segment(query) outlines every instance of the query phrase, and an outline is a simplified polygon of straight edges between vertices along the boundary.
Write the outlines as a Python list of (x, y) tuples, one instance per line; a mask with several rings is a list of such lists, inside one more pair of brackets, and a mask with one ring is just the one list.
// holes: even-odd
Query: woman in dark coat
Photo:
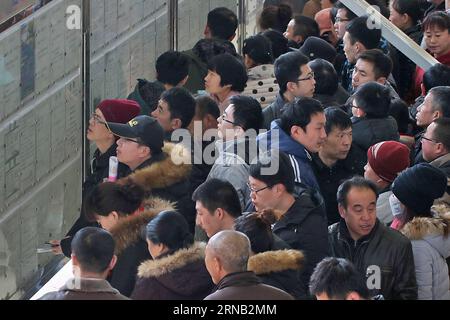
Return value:
[(257, 213), (250, 213), (252, 214), (243, 215), (236, 219), (235, 224), (235, 230), (246, 234), (250, 241), (252, 253), (248, 263), (248, 270), (254, 272), (264, 283), (278, 288), (290, 294), (298, 300), (303, 296), (301, 288), (302, 287), (299, 276), (299, 272), (303, 263), (304, 257), (302, 252), (297, 250), (277, 250), (270, 224), (263, 216)]
[(148, 224), (146, 230), (148, 249), (153, 259), (143, 262), (140, 266), (138, 272), (138, 281), (130, 298), (140, 300), (201, 300), (211, 293), (214, 285), (205, 265), (204, 258), (205, 245), (201, 243), (194, 243), (194, 238), (184, 217), (175, 211), (166, 211), (161, 213)]
[(142, 235), (148, 222), (163, 210), (168, 210), (173, 209), (169, 202), (156, 198), (150, 198), (144, 201), (144, 190), (137, 185), (133, 184), (120, 185), (116, 183), (106, 182), (95, 187), (86, 200), (86, 211), (88, 219), (96, 221), (105, 229), (112, 234), (116, 244), (115, 253), (117, 257), (117, 262), (115, 267), (107, 279), (113, 287), (120, 291), (122, 295), (129, 297), (134, 288), (136, 280), (138, 266), (144, 261), (150, 258), (146, 242)]

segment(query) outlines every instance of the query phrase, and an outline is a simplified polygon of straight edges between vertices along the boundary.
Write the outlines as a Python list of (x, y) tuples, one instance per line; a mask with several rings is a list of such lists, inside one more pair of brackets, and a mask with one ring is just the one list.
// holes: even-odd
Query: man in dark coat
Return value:
[(205, 298), (205, 300), (293, 300), (292, 296), (277, 288), (263, 284), (261, 282), (253, 272), (247, 271), (247, 265), (250, 254), (250, 242), (246, 235), (239, 232), (231, 230), (226, 230), (218, 233), (210, 239), (206, 248), (205, 257), (205, 263), (213, 281), (217, 285), (216, 291)]
[(329, 227), (330, 256), (349, 259), (367, 279), (366, 283), (371, 296), (382, 294), (386, 300), (412, 300), (417, 299), (417, 286), (411, 242), (407, 238), (396, 231), (383, 225), (376, 217), (376, 206), (378, 194), (376, 185), (371, 182), (360, 177), (356, 177), (343, 183), (339, 188), (337, 197), (339, 205), (339, 212), (343, 220)]
[(77, 232), (72, 241), (72, 261), (75, 278), (68, 281), (59, 291), (48, 293), (39, 299), (42, 300), (128, 300), (128, 298), (122, 295), (105, 280), (107, 276), (115, 266), (118, 257), (114, 254), (115, 242), (111, 234), (107, 231), (99, 228), (91, 227), (87, 227)]

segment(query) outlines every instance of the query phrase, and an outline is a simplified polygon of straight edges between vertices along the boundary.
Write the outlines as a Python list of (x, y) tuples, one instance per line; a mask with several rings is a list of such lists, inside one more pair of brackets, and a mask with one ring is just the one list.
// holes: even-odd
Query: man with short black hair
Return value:
[(225, 7), (219, 7), (212, 10), (208, 13), (206, 26), (205, 27), (204, 34), (205, 38), (217, 38), (225, 40), (232, 41), (236, 34), (236, 30), (238, 26), (238, 19), (235, 13), (229, 9)]
[(320, 37), (320, 32), (319, 27), (316, 21), (312, 18), (305, 16), (301, 15), (295, 17), (290, 21), (284, 34), (284, 35), (289, 41), (289, 46), (297, 49), (301, 47), (301, 46), (308, 37)]
[(376, 215), (376, 207), (378, 192), (376, 185), (370, 181), (360, 177), (356, 177), (346, 181), (339, 187), (337, 196), (341, 221), (329, 227), (330, 256), (349, 259), (367, 279), (366, 284), (372, 297), (381, 294), (388, 300), (412, 300), (417, 299), (417, 287), (411, 242), (404, 236), (396, 231), (389, 228), (380, 223)]
[(227, 230), (232, 230), (234, 226), (234, 220), (241, 215), (242, 211), (237, 193), (233, 186), (229, 182), (217, 179), (210, 179), (198, 187), (194, 192), (192, 198), (196, 203), (196, 208), (197, 214), (196, 221), (197, 225), (204, 231), (209, 238), (211, 237), (220, 231)]
[(106, 280), (110, 272), (114, 267), (118, 258), (114, 253), (115, 247), (115, 243), (111, 234), (104, 229), (92, 227), (87, 227), (78, 231), (75, 235), (71, 244), (72, 250), (71, 259), (72, 257), (73, 271), (75, 278), (71, 279), (58, 292), (50, 292), (39, 299), (42, 300), (129, 300), (128, 298), (120, 294), (118, 290), (114, 289)]
[(264, 120), (264, 126), (266, 129), (270, 129), (272, 121), (280, 118), (286, 104), (294, 101), (295, 98), (306, 97), (313, 98), (316, 82), (314, 78), (314, 74), (308, 64), (309, 60), (306, 56), (299, 52), (290, 52), (280, 56), (275, 62), (274, 66), (275, 74), (280, 90), (274, 102), (263, 110)]
[(166, 136), (166, 140), (171, 141), (171, 134), (178, 129), (187, 129), (189, 126), (195, 114), (196, 103), (194, 97), (185, 88), (174, 87), (164, 92), (159, 100), (157, 109), (151, 114), (159, 123), (164, 130)]
[(189, 75), (188, 76), (189, 66), (189, 60), (187, 56), (180, 52), (174, 51), (167, 51), (159, 56), (157, 60), (155, 65), (157, 76), (157, 80), (163, 84), (166, 91), (174, 87), (182, 87), (187, 82)]
[(358, 271), (352, 263), (346, 259), (329, 257), (321, 261), (316, 267), (311, 277), (311, 280), (309, 286), (311, 294), (316, 296), (317, 300), (370, 300), (369, 293), (362, 274), (358, 272)]

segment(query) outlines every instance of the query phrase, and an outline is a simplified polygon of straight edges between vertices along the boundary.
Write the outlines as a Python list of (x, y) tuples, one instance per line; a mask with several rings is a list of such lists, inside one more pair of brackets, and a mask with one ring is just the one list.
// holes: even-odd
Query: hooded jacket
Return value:
[(407, 223), (400, 231), (411, 240), (414, 257), (414, 262), (418, 288), (418, 299), (423, 300), (450, 300), (450, 288), (448, 268), (446, 260), (450, 255), (450, 238), (445, 231), (450, 226), (450, 207), (444, 205), (442, 212), (437, 218), (417, 217)]
[[(280, 128), (280, 120), (272, 121), (271, 130), (266, 133), (260, 135), (258, 138), (262, 148), (267, 148), (267, 150), (274, 149), (278, 149), (288, 155), (291, 161), (292, 166), (294, 170), (295, 180), (296, 183), (302, 183), (310, 187), (315, 190), (320, 191), (319, 185), (313, 171), (312, 164), (312, 157), (303, 145), (293, 139)], [(274, 136), (278, 133), (278, 137)]]
[[(414, 261), (411, 243), (407, 238), (398, 232), (385, 226), (377, 220), (375, 225), (370, 233), (356, 241), (351, 238), (345, 221), (341, 221), (329, 227), (328, 236), (329, 234), (330, 252), (331, 256), (341, 258), (347, 259), (352, 262), (359, 271), (368, 278), (368, 283), (374, 284), (373, 288), (369, 288), (369, 292), (371, 296), (382, 294), (386, 300), (413, 300), (417, 299), (417, 286), (414, 268)], [(379, 288), (377, 288), (377, 273), (381, 276), (379, 284)]]
[(173, 202), (176, 210), (183, 214), (191, 228), (191, 232), (194, 232), (195, 218), (195, 207), (194, 203), (191, 199), (192, 191), (190, 180), (191, 169), (190, 152), (181, 144), (176, 144), (165, 142), (163, 149), (163, 153), (151, 158), (142, 164), (132, 173), (126, 178), (141, 186), (147, 191), (149, 195), (158, 197)]
[(112, 287), (116, 288), (122, 294), (129, 297), (135, 285), (138, 266), (144, 261), (150, 258), (146, 240), (143, 235), (146, 225), (158, 214), (162, 211), (169, 210), (173, 210), (172, 204), (167, 201), (156, 198), (150, 198), (145, 201), (144, 206), (144, 212), (121, 219), (114, 227), (111, 232), (116, 244), (115, 253), (117, 256), (117, 262), (113, 270), (108, 279)]
[(155, 260), (147, 260), (140, 265), (138, 271), (138, 279), (131, 298), (137, 300), (201, 300), (211, 293), (214, 285), (205, 265), (204, 259), (205, 251), (205, 243), (196, 243), (188, 249), (181, 249), (171, 254)]
[(299, 277), (299, 272), (304, 260), (303, 253), (297, 250), (280, 250), (278, 251), (270, 251), (264, 252), (251, 256), (248, 262), (248, 270), (253, 272), (261, 279), (263, 283), (280, 289), (288, 293), (297, 299), (302, 298), (301, 285)]

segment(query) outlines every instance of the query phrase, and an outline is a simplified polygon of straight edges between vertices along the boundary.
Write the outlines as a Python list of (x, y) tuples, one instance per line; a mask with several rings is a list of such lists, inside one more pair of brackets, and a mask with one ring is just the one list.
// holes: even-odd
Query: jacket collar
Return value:
[(216, 287), (216, 290), (220, 290), (228, 287), (241, 286), (247, 286), (256, 285), (262, 283), (262, 282), (254, 273), (250, 271), (245, 271), (247, 272), (239, 272), (226, 275), (225, 277), (220, 280)]
[(447, 165), (450, 166), (450, 153), (447, 154), (442, 156), (438, 158), (431, 162), (431, 166), (432, 165), (439, 168)]
[(299, 270), (304, 262), (304, 256), (302, 252), (297, 250), (280, 250), (278, 251), (269, 251), (260, 253), (250, 257), (248, 264), (248, 270), (254, 272), (257, 276), (267, 274), (274, 272), (280, 272), (290, 270)]
[(70, 278), (66, 283), (60, 290), (63, 291), (81, 292), (98, 293), (108, 293), (119, 294), (119, 291), (113, 288), (109, 283), (109, 282), (103, 279), (99, 279), (77, 278)]
[(271, 148), (278, 148), (285, 153), (294, 155), (294, 156), (306, 161), (312, 161), (312, 158), (310, 154), (303, 145), (298, 142), (281, 129), (280, 124), (280, 120), (274, 120), (271, 125), (271, 131), (267, 133), (272, 137), (276, 129), (279, 136), (278, 143), (271, 138), (270, 137)]
[(146, 191), (150, 191), (153, 189), (160, 189), (165, 188), (187, 179), (191, 170), (191, 155), (187, 149), (181, 144), (165, 143), (163, 149), (163, 154), (152, 157), (139, 167), (136, 171), (126, 178), (143, 187)]
[(348, 230), (346, 223), (344, 219), (342, 219), (339, 223), (338, 235), (338, 239), (344, 241), (348, 243), (352, 243), (354, 247), (356, 247), (360, 245), (373, 239), (374, 236), (377, 232), (380, 226), (380, 223), (378, 219), (377, 219), (375, 224), (372, 230), (368, 235), (364, 236), (359, 239), (355, 241), (351, 236)]
[(172, 254), (166, 256), (159, 259), (152, 260), (148, 260), (142, 263), (139, 267), (138, 272), (138, 276), (142, 278), (146, 278), (157, 277), (170, 273), (187, 265), (196, 261), (200, 261), (204, 259), (205, 253), (205, 248), (206, 244), (198, 242), (189, 248), (179, 250)]
[(143, 230), (150, 220), (151, 220), (162, 211), (169, 210), (173, 210), (173, 204), (165, 200), (164, 200), (155, 197), (147, 199), (144, 203), (144, 211), (121, 219), (111, 231), (111, 233), (116, 243), (115, 255), (119, 255), (127, 248), (133, 244), (143, 240), (142, 233)]

